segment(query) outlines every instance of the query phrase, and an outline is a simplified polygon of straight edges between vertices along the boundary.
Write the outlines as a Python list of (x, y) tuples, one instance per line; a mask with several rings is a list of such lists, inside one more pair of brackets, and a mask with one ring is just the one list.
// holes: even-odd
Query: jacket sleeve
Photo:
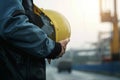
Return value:
[(17, 15), (8, 17), (5, 19), (3, 21), (4, 24), (2, 25), (3, 35), (5, 40), (10, 42), (11, 43), (15, 46), (20, 48), (24, 51), (34, 56), (40, 57), (43, 58), (56, 58), (59, 54), (61, 51), (61, 45), (59, 43), (55, 42), (48, 37), (39, 27), (29, 22), (29, 20), (27, 16), (23, 14), (21, 14)]

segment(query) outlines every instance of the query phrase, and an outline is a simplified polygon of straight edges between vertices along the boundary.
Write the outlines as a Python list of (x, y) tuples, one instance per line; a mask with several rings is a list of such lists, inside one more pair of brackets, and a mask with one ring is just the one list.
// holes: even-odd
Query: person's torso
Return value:
[[(13, 66), (16, 71), (17, 71), (18, 75), (22, 77), (23, 79), (24, 80), (45, 80), (45, 59), (37, 59), (37, 58), (30, 55), (21, 55), (20, 53), (24, 54), (22, 53), (23, 52), (18, 49), (19, 54), (18, 52), (17, 54), (17, 52), (7, 48), (5, 48), (5, 50), (6, 54), (10, 55), (8, 57), (9, 61)], [(23, 10), (24, 12), (23, 2), (22, 4), (23, 0), (2, 0), (0, 3), (0, 22), (2, 26), (3, 23), (5, 18), (6, 19), (7, 17), (11, 17), (11, 15), (15, 12), (13, 11), (19, 10)], [(13, 80), (11, 75), (9, 72), (10, 72), (9, 69), (6, 69), (10, 66), (6, 66), (4, 62), (0, 62), (2, 63), (0, 66), (1, 70), (0, 68), (0, 73), (1, 77), (5, 78), (7, 80), (8, 78), (12, 78), (10, 79)], [(30, 1), (32, 0), (29, 0), (24, 2), (30, 2), (29, 4), (33, 3)], [(2, 32), (2, 30), (0, 33), (1, 36)], [(1, 48), (3, 46), (1, 45), (0, 45)], [(2, 52), (0, 49), (0, 53)], [(1, 28), (0, 28), (1, 30), (3, 29)], [(0, 61), (2, 61), (1, 59)], [(2, 73), (3, 72), (5, 73)]]

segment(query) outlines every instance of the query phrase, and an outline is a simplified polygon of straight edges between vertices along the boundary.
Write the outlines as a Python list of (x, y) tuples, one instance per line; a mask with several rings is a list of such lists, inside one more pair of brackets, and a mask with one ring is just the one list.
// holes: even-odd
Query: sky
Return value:
[[(65, 16), (68, 20), (70, 24), (71, 28), (71, 34), (70, 41), (67, 47), (69, 48), (67, 49), (72, 48), (77, 48), (79, 49), (85, 47), (89, 44), (92, 43), (97, 42), (98, 40), (98, 33), (101, 32), (110, 32), (112, 29), (112, 24), (110, 23), (102, 23), (100, 20), (99, 2), (99, 1), (100, 0), (34, 0), (34, 4), (35, 4), (39, 7), (45, 9), (50, 9), (55, 10), (59, 12)], [(86, 44), (87, 42), (88, 44)]]

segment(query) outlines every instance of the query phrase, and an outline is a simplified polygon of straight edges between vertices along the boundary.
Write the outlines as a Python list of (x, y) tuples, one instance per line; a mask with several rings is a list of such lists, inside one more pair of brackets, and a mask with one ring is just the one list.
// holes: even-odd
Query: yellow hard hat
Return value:
[(38, 12), (35, 11), (37, 15), (39, 10), (40, 16), (43, 16), (40, 18), (43, 18), (43, 22), (45, 22), (45, 25), (46, 23), (49, 28), (44, 28), (43, 26), (43, 30), (44, 29), (47, 34), (48, 32), (48, 36), (53, 39), (53, 40), (58, 42), (59, 41), (70, 37), (71, 34), (70, 25), (68, 21), (65, 17), (66, 16), (64, 16), (60, 13), (56, 11), (52, 10), (44, 9), (40, 9), (38, 10), (36, 11)]

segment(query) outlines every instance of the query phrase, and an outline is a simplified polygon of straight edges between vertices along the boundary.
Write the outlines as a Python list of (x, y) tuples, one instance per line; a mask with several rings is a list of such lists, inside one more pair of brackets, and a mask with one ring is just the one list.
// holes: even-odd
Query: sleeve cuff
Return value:
[(52, 59), (54, 59), (58, 57), (62, 49), (61, 44), (56, 42), (55, 45), (54, 49), (52, 51), (47, 57), (47, 58)]

